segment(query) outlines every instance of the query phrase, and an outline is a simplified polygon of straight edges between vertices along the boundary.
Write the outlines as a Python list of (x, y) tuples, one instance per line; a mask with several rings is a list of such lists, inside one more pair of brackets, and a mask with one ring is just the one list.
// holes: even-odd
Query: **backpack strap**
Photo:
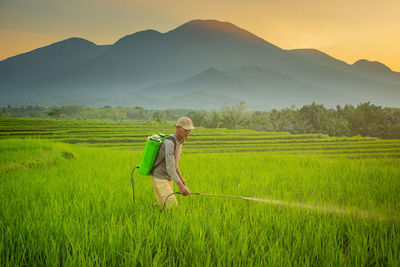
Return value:
[[(172, 140), (174, 144), (174, 156), (176, 153), (176, 142), (175, 138), (174, 138), (170, 135), (165, 138), (164, 138), (162, 142), (164, 142), (164, 140)], [(164, 161), (165, 161), (165, 155), (164, 153), (164, 158), (158, 162), (158, 163), (154, 165), (150, 171), (151, 175), (155, 169)], [(156, 157), (156, 161), (157, 159), (159, 154), (159, 150)], [(164, 145), (165, 147), (165, 144)], [(160, 148), (161, 150), (161, 147)]]

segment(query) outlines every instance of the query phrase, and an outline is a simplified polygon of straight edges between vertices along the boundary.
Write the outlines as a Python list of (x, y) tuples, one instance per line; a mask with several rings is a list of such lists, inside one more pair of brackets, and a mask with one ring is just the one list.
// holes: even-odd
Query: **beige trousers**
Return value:
[[(160, 179), (153, 176), (152, 175), (152, 180), (159, 207), (163, 208), (166, 199), (169, 195), (173, 193), (173, 182), (172, 180)], [(165, 207), (166, 209), (170, 209), (177, 206), (178, 204), (177, 200), (175, 196), (176, 195), (171, 195), (168, 199), (167, 204), (166, 202)]]

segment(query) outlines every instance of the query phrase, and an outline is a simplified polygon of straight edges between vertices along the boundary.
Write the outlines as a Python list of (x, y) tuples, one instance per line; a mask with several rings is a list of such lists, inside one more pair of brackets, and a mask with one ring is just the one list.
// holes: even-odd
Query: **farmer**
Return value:
[[(178, 163), (181, 155), (182, 147), (183, 142), (194, 128), (191, 119), (184, 117), (180, 117), (176, 123), (176, 132), (162, 142), (156, 159), (154, 165), (155, 166), (152, 172), (152, 179), (158, 203), (162, 208), (167, 197), (173, 193), (173, 185), (172, 180), (177, 184), (182, 195), (186, 196), (190, 194), (190, 192), (185, 180), (182, 175), (178, 167)], [(169, 208), (178, 204), (176, 197), (173, 195), (168, 198), (168, 203), (166, 203), (166, 208)]]

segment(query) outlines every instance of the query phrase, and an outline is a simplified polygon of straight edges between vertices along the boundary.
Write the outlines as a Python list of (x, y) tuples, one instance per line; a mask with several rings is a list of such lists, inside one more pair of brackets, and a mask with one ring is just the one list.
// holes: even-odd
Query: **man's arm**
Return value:
[(182, 183), (186, 186), (187, 186), (186, 182), (181, 173), (178, 167), (176, 170), (176, 171)]
[(165, 152), (165, 157), (166, 169), (168, 174), (171, 179), (175, 181), (176, 185), (180, 183), (180, 178), (175, 167), (175, 160), (174, 149), (174, 145), (173, 141), (169, 140), (164, 140)]
[[(186, 196), (186, 195), (191, 194), (189, 190), (186, 186), (186, 182), (183, 180), (181, 180), (182, 175), (180, 173), (179, 169), (175, 167), (175, 159), (174, 150), (175, 150), (174, 146), (175, 146), (174, 142), (169, 140), (165, 140), (164, 142), (165, 150), (165, 160), (167, 172), (170, 178), (175, 181), (175, 182), (178, 186), (182, 194)], [(180, 177), (178, 174), (179, 171)]]

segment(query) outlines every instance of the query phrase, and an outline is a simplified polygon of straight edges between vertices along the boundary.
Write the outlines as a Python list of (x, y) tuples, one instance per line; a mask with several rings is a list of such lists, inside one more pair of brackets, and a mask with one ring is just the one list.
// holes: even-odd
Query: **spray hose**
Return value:
[[(224, 195), (213, 194), (201, 193), (191, 192), (190, 195), (210, 196), (220, 197), (229, 198), (245, 199), (249, 199), (250, 198), (240, 196), (236, 196)], [(131, 179), (133, 198), (133, 202), (135, 202), (135, 198), (134, 183), (133, 176), (135, 169), (139, 169), (139, 166), (137, 166), (133, 168), (131, 174)], [(169, 197), (176, 194), (183, 194), (180, 192), (174, 192), (167, 196), (163, 206), (162, 210), (164, 210), (166, 204)]]
[(134, 186), (134, 184), (133, 175), (136, 168), (139, 168), (139, 166), (135, 166), (137, 167), (134, 167), (131, 173), (131, 178), (132, 188), (133, 198), (133, 202), (135, 202)]
[[(229, 198), (244, 199), (248, 200), (252, 200), (252, 198), (240, 196), (224, 195), (215, 194), (201, 193), (195, 192), (191, 192), (189, 195), (210, 196), (219, 197)], [(175, 192), (173, 193), (172, 193), (167, 196), (163, 205), (162, 211), (164, 211), (165, 207), (169, 197), (176, 194), (183, 194), (180, 192)]]

